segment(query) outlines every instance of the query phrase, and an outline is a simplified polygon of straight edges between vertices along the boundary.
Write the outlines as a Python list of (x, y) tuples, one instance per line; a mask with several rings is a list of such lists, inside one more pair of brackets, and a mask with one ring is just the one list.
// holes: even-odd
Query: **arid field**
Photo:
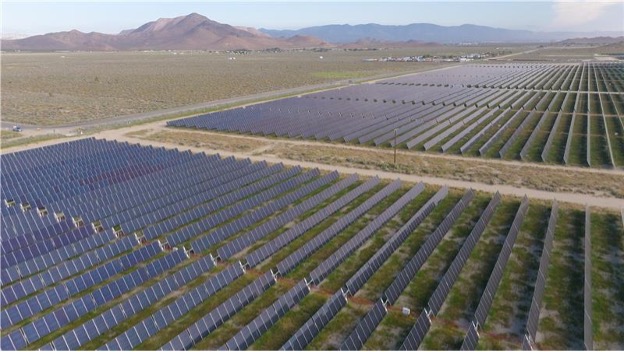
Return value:
[(255, 52), (245, 54), (220, 52), (111, 52), (3, 53), (1, 66), (2, 74), (2, 114), (4, 120), (30, 124), (53, 125), (125, 115), (296, 87), (383, 75), (391, 75), (425, 70), (444, 65), (443, 63), (407, 62), (365, 62), (364, 59), (393, 56), (398, 57), (414, 55), (461, 55), (477, 52), (499, 51), (514, 52), (521, 49), (514, 47), (482, 47), (426, 46), (422, 48), (361, 51), (332, 50), (327, 52), (295, 51), (272, 53)]

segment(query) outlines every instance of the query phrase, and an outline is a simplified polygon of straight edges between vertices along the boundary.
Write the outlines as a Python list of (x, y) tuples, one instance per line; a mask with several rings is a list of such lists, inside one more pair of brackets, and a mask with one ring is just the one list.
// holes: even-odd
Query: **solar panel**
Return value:
[(462, 344), (461, 348), (462, 352), (464, 350), (475, 350), (478, 344), (479, 338), (479, 336), (477, 330), (475, 326), (471, 324), (467, 334)]
[(417, 350), (430, 328), (431, 323), (427, 314), (425, 311), (423, 311), (410, 331), (400, 348), (400, 350)]
[(585, 225), (584, 248), (584, 289), (583, 293), (584, 297), (584, 345), (587, 350), (593, 350), (594, 346), (593, 341), (593, 326), (592, 321), (593, 317), (592, 286), (592, 269), (591, 254), (592, 250), (591, 243), (591, 214), (589, 206), (586, 206), (585, 213)]

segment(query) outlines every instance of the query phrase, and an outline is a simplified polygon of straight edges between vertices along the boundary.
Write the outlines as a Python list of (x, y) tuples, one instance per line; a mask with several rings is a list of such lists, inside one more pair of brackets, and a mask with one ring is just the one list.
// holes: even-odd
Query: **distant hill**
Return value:
[(558, 43), (562, 45), (604, 45), (620, 43), (624, 42), (624, 36), (616, 37), (606, 37), (603, 36), (599, 37), (591, 37), (573, 38), (564, 40)]
[(211, 20), (199, 14), (193, 13), (189, 15), (173, 18), (163, 18), (145, 24), (135, 29), (123, 30), (119, 34), (85, 33), (75, 30), (39, 35), (17, 40), (2, 40), (2, 50), (50, 51), (61, 50), (76, 51), (80, 50), (91, 51), (155, 50), (220, 50), (243, 49), (255, 50), (270, 48), (278, 48), (287, 49), (292, 48), (325, 47), (330, 46), (326, 42), (309, 36), (294, 36), (288, 39), (273, 38), (252, 28), (238, 28)]
[(413, 40), (403, 41), (385, 41), (372, 39), (366, 38), (368, 39), (362, 39), (355, 42), (351, 43), (340, 44), (339, 47), (343, 49), (380, 49), (403, 48), (417, 48), (434, 47), (441, 46), (443, 45), (438, 43), (432, 42), (425, 42)]
[[(560, 41), (569, 38), (583, 36), (578, 33), (548, 32), (535, 32), (523, 30), (513, 30), (466, 24), (459, 26), (443, 26), (426, 23), (416, 23), (405, 25), (382, 25), (378, 24), (342, 25), (330, 25), (311, 27), (295, 30), (283, 30), (261, 29), (259, 30), (276, 38), (287, 38), (296, 35), (308, 35), (316, 37), (326, 42), (339, 44), (352, 43), (362, 40), (371, 40), (395, 42), (420, 41), (424, 42), (451, 43), (538, 42)], [(621, 35), (621, 33), (605, 33), (605, 35)]]

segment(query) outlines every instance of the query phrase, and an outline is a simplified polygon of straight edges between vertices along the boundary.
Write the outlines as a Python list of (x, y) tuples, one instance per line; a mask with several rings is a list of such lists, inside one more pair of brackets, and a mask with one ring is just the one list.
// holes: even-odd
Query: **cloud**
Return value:
[(596, 21), (609, 14), (612, 8), (619, 6), (621, 12), (621, 8), (624, 4), (622, 1), (607, 1), (585, 0), (577, 0), (575, 1), (567, 0), (555, 1), (552, 5), (554, 16), (553, 20), (550, 26), (550, 30), (573, 30), (579, 27)]

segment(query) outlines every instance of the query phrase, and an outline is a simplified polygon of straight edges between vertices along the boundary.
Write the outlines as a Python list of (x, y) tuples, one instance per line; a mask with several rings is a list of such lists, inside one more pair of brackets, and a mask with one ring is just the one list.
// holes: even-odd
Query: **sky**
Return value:
[(331, 24), (356, 24), (373, 23), (399, 25), (414, 23), (431, 23), (448, 26), (466, 24), (475, 24), (501, 28), (537, 31), (565, 31), (582, 32), (615, 31), (624, 34), (624, 0), (600, 0), (534, 1), (530, 0), (474, 1), (405, 1), (391, 2), (369, 1), (348, 1), (338, 2), (322, 0), (312, 1), (237, 1), (219, 2), (207, 0), (194, 2), (146, 1), (126, 2), (119, 0), (105, 2), (97, 1), (77, 0), (66, 2), (18, 0), (1, 0), (3, 37), (14, 34), (33, 35), (75, 29), (85, 32), (117, 33), (125, 29), (136, 28), (145, 23), (161, 18), (170, 18), (196, 12), (218, 22), (239, 26), (275, 29), (297, 29), (311, 26)]

